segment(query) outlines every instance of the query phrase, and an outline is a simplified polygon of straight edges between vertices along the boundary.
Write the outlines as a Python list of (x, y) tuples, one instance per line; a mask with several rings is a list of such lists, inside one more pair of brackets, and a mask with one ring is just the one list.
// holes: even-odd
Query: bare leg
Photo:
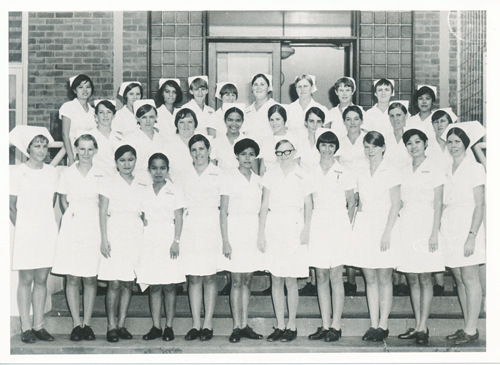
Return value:
[(68, 306), (73, 320), (73, 328), (81, 325), (80, 314), (80, 300), (79, 285), (81, 278), (76, 276), (70, 275), (66, 275), (66, 297), (68, 302)]
[(434, 275), (435, 283), (439, 285), (444, 287), (444, 272), (435, 272)]
[(377, 274), (375, 269), (368, 269), (362, 268), (364, 274), (366, 285), (366, 295), (367, 299), (370, 318), (371, 327), (376, 328), (379, 326), (379, 314), (380, 310), (379, 303), (379, 287)]
[(467, 319), (465, 323), (464, 331), (470, 335), (475, 335), (477, 328), (477, 323), (481, 307), (482, 296), (481, 285), (479, 277), (479, 265), (472, 265), (460, 268), (462, 273), (462, 280), (465, 286), (467, 306)]
[(417, 331), (420, 326), (421, 320), (421, 287), (419, 281), (419, 274), (411, 273), (406, 273), (407, 280), (409, 284), (410, 292), (410, 297), (413, 310), (415, 317), (415, 327), (414, 327)]
[(288, 311), (289, 315), (288, 322), (286, 328), (293, 330), (297, 329), (296, 328), (296, 318), (299, 300), (297, 278), (287, 277), (286, 276), (285, 281), (288, 293), (287, 295)]
[(169, 284), (167, 285), (163, 285), (164, 298), (164, 302), (166, 315), (166, 326), (173, 327), (173, 323), (175, 316), (175, 311), (177, 295), (176, 290), (176, 284)]
[(34, 270), (19, 270), (19, 281), (18, 285), (17, 294), (18, 309), (20, 314), (21, 324), (22, 331), (24, 332), (32, 328), (31, 322), (30, 311), (32, 300), (32, 284), (34, 280)]
[(483, 307), (483, 311), (486, 312), (486, 264), (483, 264), (479, 266), (479, 277), (481, 284), (482, 291)]
[(248, 313), (249, 303), (251, 295), (251, 285), (253, 276), (253, 272), (249, 273), (242, 273), (242, 285), (241, 289), (242, 293), (242, 297), (241, 301), (242, 305), (241, 324), (241, 328), (245, 328), (248, 323)]
[(346, 267), (346, 269), (347, 281), (351, 284), (356, 284), (356, 269), (352, 267)]
[(332, 293), (332, 301), (333, 315), (331, 328), (332, 327), (337, 330), (341, 330), (341, 319), (343, 310), (344, 302), (344, 291), (342, 273), (343, 266), (338, 266), (330, 269), (329, 271)]
[(191, 308), (191, 311), (193, 319), (193, 328), (201, 329), (201, 317), (202, 295), (202, 277), (198, 276), (188, 275), (189, 284), (188, 288), (189, 296), (189, 300)]
[(216, 286), (216, 274), (211, 275), (203, 276), (204, 298), (205, 312), (203, 328), (213, 329), (212, 319), (215, 310), (215, 306), (218, 294)]
[(383, 269), (376, 269), (376, 273), (378, 277), (378, 285), (380, 304), (380, 318), (379, 327), (385, 330), (388, 328), (388, 318), (392, 307), (393, 295), (392, 278), (393, 268), (385, 268)]
[(285, 329), (284, 314), (285, 299), (284, 292), (284, 278), (275, 276), (271, 274), (272, 284), (272, 298), (274, 305), (275, 313), (277, 321), (277, 328), (281, 329)]
[(467, 322), (468, 311), (467, 308), (467, 298), (466, 293), (465, 286), (462, 280), (462, 275), (461, 268), (452, 268), (453, 276), (454, 276), (457, 287), (458, 295), (459, 302), (461, 306), (464, 318), (464, 327)]
[(231, 273), (231, 278), (232, 286), (230, 296), (230, 300), (231, 308), (233, 319), (233, 329), (241, 328), (242, 322), (241, 316), (242, 308), (242, 275), (244, 274), (233, 272), (235, 273)]
[(120, 292), (120, 282), (116, 280), (108, 282), (108, 287), (106, 297), (106, 306), (108, 326), (108, 331), (117, 328), (116, 321), (118, 309), (118, 300)]
[(125, 327), (125, 322), (129, 306), (131, 301), (134, 282), (132, 281), (121, 281), (121, 286), (120, 305), (119, 310), (118, 327), (120, 328)]
[(47, 278), (51, 268), (41, 268), (34, 270), (34, 281), (32, 297), (33, 309), (33, 329), (38, 330), (43, 327), (44, 317), (44, 311), (46, 302), (47, 294)]
[(317, 281), (318, 298), (322, 321), (322, 326), (325, 328), (329, 328), (331, 317), (331, 312), (332, 312), (330, 299), (329, 274), (329, 269), (317, 268), (316, 267)]
[(430, 312), (431, 305), (433, 297), (433, 289), (432, 278), (431, 273), (422, 273), (418, 274), (418, 278), (420, 286), (420, 322), (415, 329), (418, 331), (426, 331), (427, 327), (427, 320), (429, 316)]
[(97, 289), (97, 277), (96, 276), (92, 277), (84, 277), (83, 280), (84, 289), (83, 296), (84, 315), (83, 322), (84, 325), (90, 325), (90, 320), (92, 316), (95, 300)]
[(153, 326), (161, 330), (161, 308), (162, 296), (161, 285), (149, 285), (149, 302), (151, 314), (153, 322)]

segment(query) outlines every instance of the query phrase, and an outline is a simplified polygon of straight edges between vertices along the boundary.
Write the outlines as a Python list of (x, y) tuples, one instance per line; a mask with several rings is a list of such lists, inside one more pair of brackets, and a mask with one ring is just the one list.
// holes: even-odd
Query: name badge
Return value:
[(209, 175), (214, 176), (218, 176), (218, 174), (216, 173), (209, 173)]
[(421, 171), (421, 173), (430, 173), (430, 171), (426, 170), (428, 171)]

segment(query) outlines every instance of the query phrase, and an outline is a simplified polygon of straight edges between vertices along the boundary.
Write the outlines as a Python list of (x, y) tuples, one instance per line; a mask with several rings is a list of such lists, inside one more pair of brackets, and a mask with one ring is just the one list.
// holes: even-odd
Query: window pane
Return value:
[(338, 37), (348, 37), (352, 35), (351, 24), (352, 17), (350, 11), (285, 11), (284, 26), (284, 36), (297, 36)]
[(9, 109), (15, 109), (16, 107), (16, 75), (9, 75)]
[(283, 31), (282, 27), (283, 21), (283, 13), (276, 11), (209, 11), (209, 30), (208, 34), (211, 36), (252, 36), (256, 37), (261, 36), (283, 36)]

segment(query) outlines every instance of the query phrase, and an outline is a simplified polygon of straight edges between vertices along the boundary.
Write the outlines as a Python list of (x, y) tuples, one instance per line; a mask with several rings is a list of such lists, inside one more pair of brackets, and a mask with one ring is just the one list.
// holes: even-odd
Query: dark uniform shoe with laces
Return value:
[(163, 341), (170, 341), (174, 340), (174, 335), (173, 328), (171, 327), (166, 326), (164, 330), (163, 335), (162, 337)]
[(243, 337), (256, 340), (257, 339), (262, 339), (263, 337), (263, 335), (259, 334), (256, 333), (252, 328), (247, 325), (246, 327), (240, 330), (240, 334), (242, 338)]
[(198, 329), (194, 328), (190, 329), (192, 330), (187, 331), (189, 332), (185, 335), (185, 340), (192, 341), (190, 340), (194, 340), (200, 337), (200, 332)]
[(54, 341), (54, 337), (47, 332), (46, 329), (42, 328), (41, 329), (37, 331), (35, 330), (33, 330), (33, 332), (36, 338), (42, 341)]
[(30, 329), (21, 333), (21, 340), (25, 343), (35, 343), (36, 341), (35, 335), (34, 335), (32, 330)]
[(467, 334), (464, 330), (459, 336), (459, 337), (454, 340), (454, 344), (457, 345), (461, 345), (470, 343), (478, 339), (479, 337), (479, 333), (477, 329), (476, 328), (476, 333), (473, 335), (471, 335)]
[(107, 330), (106, 337), (107, 341), (110, 342), (115, 343), (113, 342), (118, 342), (120, 338), (119, 337), (116, 329), (112, 329), (108, 331)]
[(82, 330), (82, 334), (83, 340), (88, 341), (96, 340), (95, 339), (95, 335), (93, 331), (90, 326), (85, 325)]
[(416, 343), (419, 345), (427, 345), (429, 340), (429, 331), (427, 327), (427, 329), (424, 333), (424, 331), (420, 331), (416, 332)]
[(280, 340), (282, 337), (284, 333), (284, 331), (278, 328), (274, 328), (273, 326), (274, 330), (273, 333), (272, 333), (267, 337), (267, 341), (271, 342), (275, 342)]
[(143, 336), (142, 339), (145, 340), (153, 340), (162, 336), (162, 330), (153, 326), (148, 333)]
[(372, 341), (375, 335), (375, 328), (371, 327), (365, 332), (365, 333), (362, 338), (363, 341)]
[(207, 341), (211, 339), (212, 339), (213, 335), (213, 329), (203, 328), (200, 333), (200, 340), (203, 341)]
[(131, 339), (134, 337), (130, 333), (125, 327), (121, 327), (116, 330), (117, 333), (120, 338), (120, 339), (127, 340)]
[(417, 331), (413, 328), (408, 328), (406, 332), (397, 336), (399, 337), (397, 338), (402, 339), (415, 339), (417, 336)]
[(446, 336), (446, 339), (449, 340), (454, 340), (456, 339), (460, 336), (463, 331), (463, 329), (460, 329), (458, 330), (453, 334)]
[(240, 342), (241, 338), (241, 329), (239, 328), (234, 328), (229, 338), (229, 342), (234, 343)]
[(80, 341), (83, 339), (82, 328), (81, 326), (78, 326), (74, 328), (71, 333), (70, 338), (71, 341)]
[(297, 329), (293, 331), (287, 328), (284, 332), (280, 340), (282, 342), (288, 342), (292, 341), (297, 337), (297, 333), (298, 333)]
[(385, 330), (379, 327), (375, 330), (375, 334), (372, 340), (375, 342), (381, 342), (388, 337), (389, 331), (390, 330), (386, 329)]
[(323, 340), (326, 342), (333, 342), (337, 341), (341, 338), (342, 332), (342, 330), (337, 330), (334, 328), (330, 327), (328, 330), (328, 331)]
[(322, 327), (318, 327), (317, 331), (314, 333), (309, 335), (308, 338), (308, 339), (313, 340), (318, 340), (323, 339), (328, 332), (328, 329), (325, 328), (321, 326)]

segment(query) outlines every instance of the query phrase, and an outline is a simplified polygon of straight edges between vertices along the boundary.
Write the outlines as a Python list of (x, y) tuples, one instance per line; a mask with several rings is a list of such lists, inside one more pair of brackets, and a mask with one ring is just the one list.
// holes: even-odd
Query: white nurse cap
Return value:
[(129, 82), (123, 82), (120, 87), (119, 92), (118, 94), (123, 97), (124, 92), (128, 85), (129, 86), (131, 84), (136, 84), (143, 85), (138, 81), (131, 81)]
[(49, 145), (55, 141), (49, 132), (46, 127), (35, 126), (21, 125), (17, 125), (9, 134), (9, 144), (13, 145), (19, 149), (25, 156), (29, 157), (27, 149), (32, 140), (38, 135), (42, 135), (46, 137), (49, 141)]
[(216, 84), (216, 91), (215, 95), (217, 98), (222, 100), (222, 96), (220, 95), (222, 88), (226, 85), (233, 85), (237, 90), (237, 87), (235, 83), (229, 82), (221, 82)]
[(227, 110), (231, 108), (236, 108), (242, 111), (243, 115), (244, 114), (246, 109), (246, 105), (243, 103), (224, 103), (222, 107), (222, 110), (225, 114)]
[(329, 128), (325, 128), (321, 127), (317, 129), (315, 133), (315, 136), (316, 142), (320, 136), (327, 132), (331, 132), (335, 134), (333, 130)]
[(115, 100), (107, 99), (96, 99), (98, 100), (94, 100), (94, 107), (97, 107), (98, 104), (103, 101), (107, 101), (114, 105), (116, 108), (116, 102)]
[(423, 87), (427, 87), (433, 91), (436, 98), (437, 98), (437, 87), (429, 85), (418, 85), (417, 88), (417, 90), (419, 90)]
[(452, 108), (441, 108), (437, 110), (434, 113), (440, 110), (446, 112), (450, 117), (452, 121), (452, 123), (455, 123), (458, 119), (458, 117), (456, 115), (452, 110)]
[(279, 142), (283, 140), (286, 140), (290, 142), (297, 151), (298, 145), (298, 139), (296, 135), (292, 132), (293, 133), (288, 132), (285, 136), (275, 135), (273, 135), (274, 145), (273, 147)]
[(467, 121), (469, 122), (464, 122), (449, 124), (445, 130), (441, 135), (441, 139), (446, 141), (447, 137), (448, 131), (453, 128), (459, 128), (463, 130), (469, 138), (470, 142), (468, 148), (470, 148), (477, 142), (486, 134), (486, 130), (482, 124), (477, 121)]
[(343, 77), (338, 78), (335, 83), (337, 83), (339, 80), (345, 78), (343, 79), (348, 79), (353, 83), (354, 87), (353, 92), (357, 91), (356, 90), (356, 84), (355, 80), (351, 77), (345, 76), (341, 76)]
[(135, 101), (133, 106), (134, 114), (136, 113), (139, 108), (145, 105), (150, 105), (156, 109), (156, 106), (154, 100), (150, 99), (143, 99)]
[(391, 101), (389, 105), (389, 106), (393, 104), (394, 103), (399, 103), (403, 105), (407, 110), (408, 113), (409, 105), (409, 101), (405, 100), (394, 100), (396, 101)]
[(295, 77), (295, 81), (296, 83), (298, 79), (303, 76), (307, 76), (307, 77), (311, 78), (311, 79), (313, 83), (311, 87), (311, 93), (313, 93), (317, 91), (316, 82), (316, 77), (314, 75), (306, 74), (308, 75), (297, 76)]
[(269, 81), (269, 86), (268, 91), (273, 91), (273, 87), (272, 76), (268, 74), (260, 73), (256, 74), (252, 77), (252, 78), (260, 74), (265, 76)]
[(175, 78), (161, 78), (159, 81), (159, 89), (163, 86), (165, 82), (169, 81), (173, 81), (178, 84), (179, 88), (181, 86), (180, 81), (179, 79)]
[(191, 84), (198, 78), (204, 80), (208, 85), (208, 77), (204, 75), (200, 75), (198, 76), (194, 76), (188, 77), (188, 83), (190, 88), (191, 88)]
[[(395, 81), (392, 79), (384, 79), (388, 81), (392, 84), (393, 91), (391, 95), (392, 96), (394, 96), (395, 85)], [(381, 80), (383, 79), (378, 79), (373, 82), (373, 84), (375, 87), (377, 83)]]

